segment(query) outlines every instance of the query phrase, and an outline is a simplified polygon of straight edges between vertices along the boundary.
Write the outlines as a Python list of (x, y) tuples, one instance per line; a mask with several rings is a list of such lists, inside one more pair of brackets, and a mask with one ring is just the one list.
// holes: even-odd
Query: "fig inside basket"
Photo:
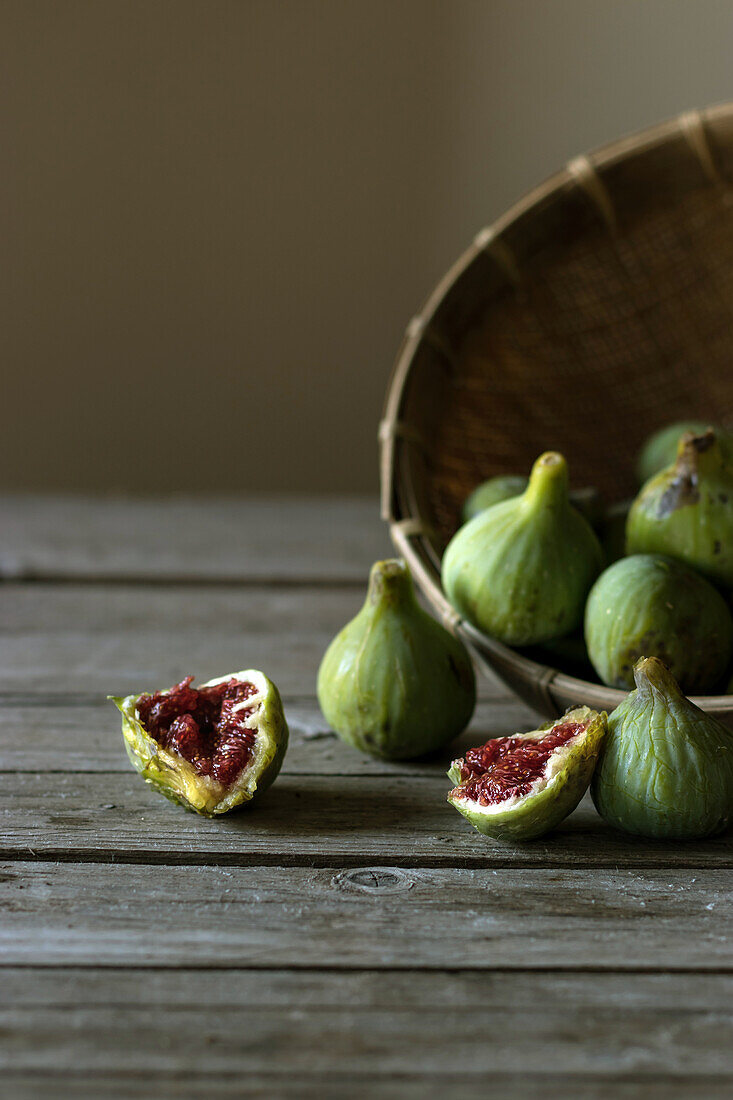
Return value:
[[(535, 709), (552, 718), (578, 702), (611, 710), (625, 697), (625, 692), (577, 678), (529, 658), (480, 632), (457, 615), (440, 588), (440, 562), (445, 545), (459, 526), (462, 501), (482, 481), (497, 474), (528, 473), (534, 459), (545, 450), (557, 449), (567, 457), (572, 487), (598, 486), (608, 507), (637, 493), (634, 466), (639, 448), (653, 431), (676, 420), (696, 419), (733, 423), (733, 108), (732, 104), (689, 113), (574, 160), (479, 234), (408, 325), (390, 381), (380, 430), (382, 510), (394, 543), (435, 612), (469, 644), (479, 664), (490, 669)], [(733, 726), (733, 695), (696, 697), (696, 704)]]

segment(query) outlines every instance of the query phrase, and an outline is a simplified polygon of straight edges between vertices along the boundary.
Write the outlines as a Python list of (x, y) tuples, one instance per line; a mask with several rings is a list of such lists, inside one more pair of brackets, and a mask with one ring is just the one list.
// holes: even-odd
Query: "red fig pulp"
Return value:
[(189, 676), (167, 691), (141, 695), (137, 702), (138, 714), (145, 729), (162, 747), (174, 752), (189, 762), (198, 775), (210, 776), (225, 785), (231, 784), (250, 759), (255, 742), (255, 731), (244, 724), (254, 709), (241, 706), (243, 702), (257, 693), (258, 689), (254, 684), (233, 679), (197, 689), (190, 687), (194, 677)]
[(537, 780), (544, 774), (547, 762), (553, 752), (583, 732), (585, 727), (576, 722), (567, 722), (553, 727), (552, 732), (535, 740), (514, 736), (496, 738), (477, 748), (468, 750), (461, 764), (461, 786), (450, 793), (455, 797), (477, 802), (484, 806), (500, 803), (511, 798), (528, 794)]
[(253, 669), (225, 675), (194, 688), (189, 676), (168, 690), (112, 698), (122, 715), (122, 730), (127, 752), (134, 767), (152, 787), (172, 800), (206, 816), (215, 816), (252, 802), (271, 784), (279, 772), (288, 742), (288, 730), (278, 689), (262, 672)]
[(577, 805), (588, 786), (606, 730), (606, 715), (578, 706), (543, 729), (493, 739), (467, 752), (465, 756), (454, 761), (448, 774), (456, 785), (447, 798), (480, 832), (498, 839), (525, 840), (542, 836), (562, 821)]

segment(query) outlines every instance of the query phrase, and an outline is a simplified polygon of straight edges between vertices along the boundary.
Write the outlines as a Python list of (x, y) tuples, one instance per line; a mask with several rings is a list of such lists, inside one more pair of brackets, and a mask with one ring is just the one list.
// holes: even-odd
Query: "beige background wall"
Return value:
[(435, 281), (481, 227), (571, 155), (681, 110), (733, 97), (733, 0), (197, 0), (4, 0), (0, 5), (0, 241), (0, 320), (4, 413), (0, 444), (0, 487), (108, 490), (373, 490), (376, 485), (376, 428), (387, 377), (404, 325)]

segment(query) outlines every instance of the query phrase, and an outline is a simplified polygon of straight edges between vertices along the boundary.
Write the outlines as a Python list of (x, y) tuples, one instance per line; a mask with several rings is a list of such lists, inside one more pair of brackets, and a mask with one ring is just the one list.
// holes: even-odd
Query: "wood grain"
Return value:
[[(35, 970), (3, 969), (0, 1014), (4, 1051), (4, 1072), (53, 1071), (65, 1063), (77, 1073), (150, 1074), (152, 1079), (175, 1072), (215, 1078), (236, 1074), (245, 1060), (249, 1076), (276, 1072), (279, 1078), (334, 1074), (334, 1050), (355, 1081), (421, 1074), (455, 1077), (456, 1084), (469, 1078), (520, 1073), (527, 1078), (567, 1074), (606, 1075), (610, 1069), (648, 1079), (697, 1076), (700, 1085), (733, 1069), (733, 976), (698, 974), (597, 974), (436, 972), (245, 970)], [(68, 1045), (70, 1011), (73, 1015), (73, 1047)], [(546, 1012), (547, 1004), (562, 1004), (562, 1012)], [(177, 1044), (168, 1042), (173, 1028)]]
[(0, 865), (0, 952), (4, 965), (66, 965), (117, 966), (368, 969), (497, 969), (719, 971), (733, 969), (730, 874), (726, 871), (665, 869), (653, 871), (515, 869), (400, 869), (390, 865), (386, 849), (381, 866), (352, 868), (264, 867), (252, 859), (246, 867), (195, 867), (9, 863)]
[(733, 868), (733, 835), (729, 833), (703, 842), (668, 844), (631, 837), (608, 828), (595, 812), (588, 798), (554, 833), (528, 844), (499, 843), (479, 834), (445, 800), (451, 784), (440, 768), (437, 775), (413, 774), (403, 765), (400, 775), (282, 775), (260, 802), (238, 813), (207, 820), (177, 807), (148, 787), (132, 769), (124, 773), (0, 773), (0, 795), (4, 824), (0, 840), (0, 858), (58, 860), (207, 864), (358, 865), (386, 860), (407, 867), (548, 867)]
[[(479, 677), (481, 700), (469, 730), (445, 752), (411, 764), (393, 764), (367, 758), (343, 745), (326, 726), (313, 695), (317, 668), (328, 641), (361, 605), (369, 563), (389, 550), (371, 502), (133, 502), (4, 498), (2, 508), (0, 670), (0, 1061), (3, 1097), (31, 1100), (50, 1093), (60, 1100), (272, 1097), (402, 1100), (494, 1094), (508, 1099), (729, 1097), (732, 1068), (731, 835), (688, 845), (653, 844), (606, 829), (587, 798), (556, 834), (529, 845), (499, 845), (480, 836), (446, 804), (446, 763), (470, 744), (535, 725), (536, 717), (494, 678)], [(282, 689), (292, 740), (281, 778), (257, 807), (221, 820), (205, 821), (166, 802), (134, 775), (123, 752), (118, 717), (105, 695), (167, 686), (191, 671), (201, 678), (252, 665), (263, 668)]]
[[(276, 682), (284, 696), (313, 695), (319, 663), (330, 640), (361, 607), (365, 591), (360, 588), (198, 586), (6, 584), (2, 589), (2, 634), (0, 638), (0, 691), (25, 698), (35, 693), (77, 693), (101, 697), (167, 687), (191, 673), (201, 680), (244, 668), (260, 668)], [(509, 698), (509, 692), (496, 678), (480, 677), (479, 686), (483, 698)]]
[(291, 584), (297, 581), (364, 584), (372, 562), (393, 554), (386, 526), (380, 521), (378, 499), (357, 497), (288, 497), (234, 498), (170, 497), (163, 499), (1, 494), (0, 499), (3, 533), (0, 555), (0, 577), (15, 579), (78, 579), (117, 580), (281, 582)]

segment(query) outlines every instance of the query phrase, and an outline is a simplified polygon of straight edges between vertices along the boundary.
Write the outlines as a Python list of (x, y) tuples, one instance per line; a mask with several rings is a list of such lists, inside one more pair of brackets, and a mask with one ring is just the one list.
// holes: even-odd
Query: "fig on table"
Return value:
[(167, 690), (112, 698), (122, 715), (122, 731), (129, 759), (148, 784), (166, 797), (204, 816), (216, 816), (250, 803), (267, 789), (279, 773), (288, 744), (288, 729), (278, 689), (263, 673), (253, 669), (220, 676), (195, 689), (191, 675)]

